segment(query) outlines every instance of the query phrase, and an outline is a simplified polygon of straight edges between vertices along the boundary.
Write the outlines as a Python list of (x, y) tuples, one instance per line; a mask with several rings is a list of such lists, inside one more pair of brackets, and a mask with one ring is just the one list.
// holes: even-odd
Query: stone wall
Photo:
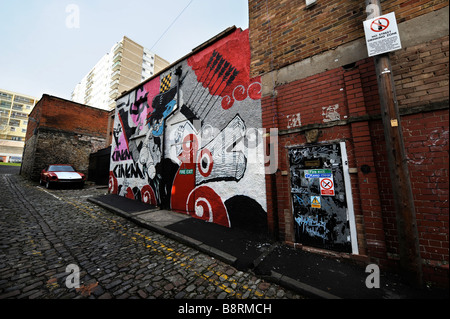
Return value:
[[(39, 180), (39, 175), (41, 171), (46, 165), (53, 164), (69, 164), (73, 165), (75, 169), (87, 175), (89, 166), (89, 155), (101, 149), (105, 146), (106, 139), (92, 136), (77, 134), (71, 132), (61, 131), (45, 128), (40, 128), (36, 136), (29, 140), (24, 155), (26, 159), (22, 168), (22, 174), (36, 181)], [(29, 162), (30, 157), (35, 159)]]
[(30, 114), (23, 157), (22, 174), (31, 179), (37, 181), (42, 170), (47, 164), (71, 164), (80, 172), (88, 174), (90, 154), (107, 147), (107, 139), (109, 112), (48, 95), (44, 95)]

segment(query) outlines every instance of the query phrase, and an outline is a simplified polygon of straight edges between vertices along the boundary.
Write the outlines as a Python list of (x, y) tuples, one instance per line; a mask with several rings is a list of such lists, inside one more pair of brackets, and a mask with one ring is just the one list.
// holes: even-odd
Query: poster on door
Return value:
[(320, 186), (321, 196), (335, 196), (335, 190), (333, 176), (332, 174), (330, 178), (320, 178)]

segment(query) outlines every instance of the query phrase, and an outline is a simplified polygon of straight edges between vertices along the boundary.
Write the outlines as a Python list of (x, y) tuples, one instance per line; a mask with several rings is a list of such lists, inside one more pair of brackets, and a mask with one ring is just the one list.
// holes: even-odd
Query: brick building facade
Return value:
[(80, 172), (88, 174), (90, 154), (106, 147), (109, 112), (48, 95), (43, 95), (42, 99), (36, 104), (29, 117), (21, 174), (33, 180), (39, 180), (41, 170), (48, 164), (72, 164)]
[[(250, 19), (251, 76), (261, 76), (263, 128), (279, 130), (278, 143), (279, 168), (277, 173), (266, 176), (267, 206), (269, 229), (282, 240), (298, 247), (318, 252), (337, 254), (343, 257), (375, 262), (382, 266), (397, 267), (399, 257), (396, 218), (381, 114), (377, 80), (373, 58), (368, 58), (363, 28), (366, 12), (364, 1), (319, 1), (307, 9), (304, 1), (249, 0)], [(449, 238), (448, 231), (449, 210), (448, 197), (449, 72), (448, 1), (421, 1), (390, 0), (382, 2), (383, 13), (396, 12), (403, 49), (391, 54), (392, 70), (394, 74), (418, 226), (420, 250), (425, 280), (448, 285)], [(337, 213), (342, 208), (342, 217)]]

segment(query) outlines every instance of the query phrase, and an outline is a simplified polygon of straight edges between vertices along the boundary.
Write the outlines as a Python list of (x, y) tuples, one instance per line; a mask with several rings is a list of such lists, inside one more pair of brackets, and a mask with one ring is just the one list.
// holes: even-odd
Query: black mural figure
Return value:
[[(178, 88), (174, 87), (160, 94), (154, 98), (152, 103), (153, 111), (148, 114), (146, 124), (150, 127), (144, 142), (141, 142), (141, 147), (139, 151), (139, 161), (143, 166), (147, 176), (149, 184), (154, 191), (159, 205), (161, 205), (167, 201), (167, 196), (170, 196), (170, 189), (166, 184), (169, 179), (167, 173), (172, 171), (170, 163), (164, 160), (164, 148), (163, 141), (165, 129), (165, 120), (172, 114), (176, 107), (177, 102), (176, 97)], [(170, 183), (174, 180), (172, 179)]]

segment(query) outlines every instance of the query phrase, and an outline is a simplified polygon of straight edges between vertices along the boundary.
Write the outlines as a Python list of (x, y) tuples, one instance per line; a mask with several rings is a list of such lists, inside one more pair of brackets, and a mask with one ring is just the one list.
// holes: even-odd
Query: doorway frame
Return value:
[[(346, 209), (350, 230), (350, 236), (352, 255), (359, 255), (359, 249), (356, 222), (356, 218), (354, 210), (354, 205), (352, 188), (346, 141), (338, 140), (333, 141), (327, 141), (311, 144), (289, 145), (284, 146), (288, 150), (298, 148), (305, 148), (317, 145), (325, 145), (340, 144), (342, 163), (344, 181), (347, 205), (347, 211)], [(291, 234), (294, 234), (294, 219), (293, 221), (294, 211), (292, 197), (292, 187), (290, 170), (289, 151), (286, 154), (286, 161), (288, 169), (288, 177), (289, 179), (288, 184), (290, 211), (290, 216), (289, 214), (291, 229)], [(294, 238), (292, 238), (295, 245), (296, 243)]]

